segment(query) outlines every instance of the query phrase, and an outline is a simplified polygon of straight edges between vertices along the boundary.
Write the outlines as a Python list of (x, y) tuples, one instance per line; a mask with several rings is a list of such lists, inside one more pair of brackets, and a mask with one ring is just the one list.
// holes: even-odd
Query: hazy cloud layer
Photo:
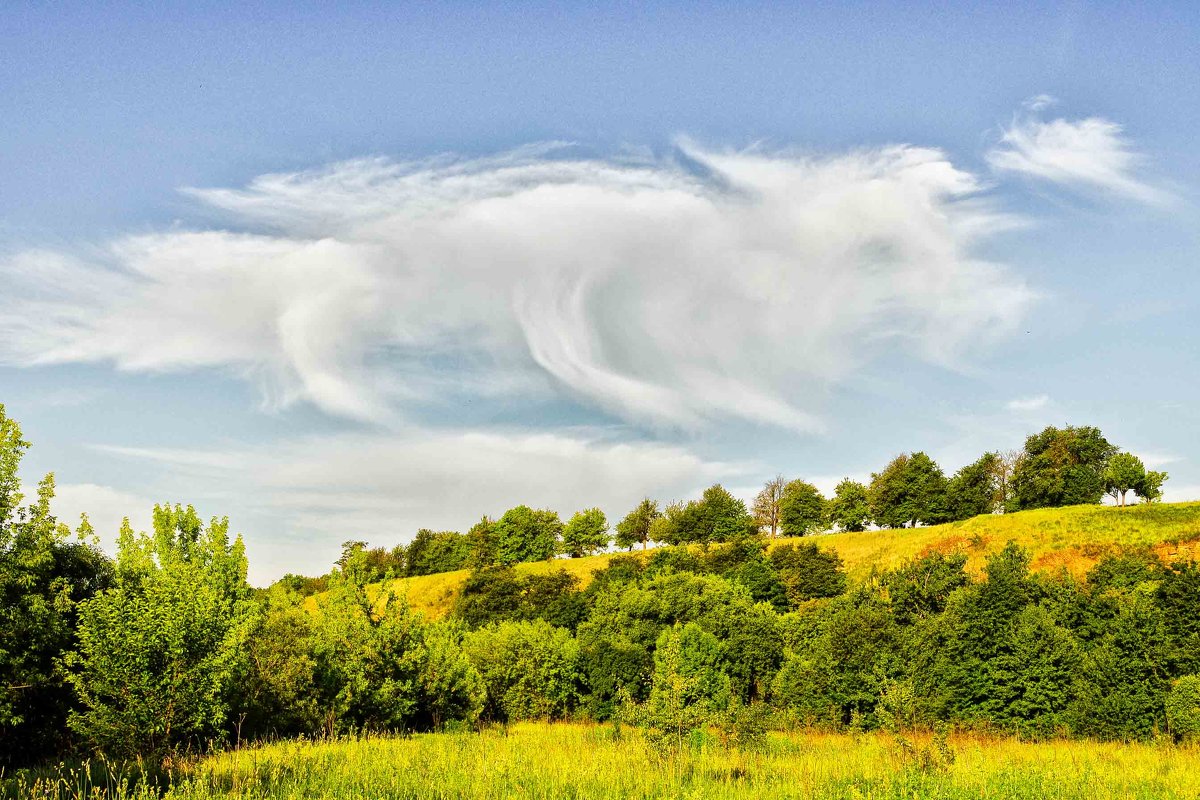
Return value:
[(1014, 119), (1013, 123), (1002, 131), (1000, 143), (986, 154), (989, 165), (998, 172), (1014, 173), (1084, 191), (1098, 191), (1147, 203), (1162, 204), (1171, 200), (1168, 193), (1151, 185), (1140, 175), (1146, 159), (1134, 149), (1118, 123), (1097, 116), (1078, 120), (1056, 119), (1044, 122), (1036, 113), (1053, 103), (1052, 97), (1041, 96), (1026, 104), (1030, 112)]
[[(688, 496), (699, 486), (742, 478), (756, 469), (753, 465), (707, 461), (682, 447), (615, 439), (606, 431), (576, 430), (554, 433), (515, 431), (407, 431), (391, 434), (318, 436), (260, 446), (241, 446), (215, 451), (102, 447), (109, 454), (161, 463), (170, 484), (158, 488), (170, 497), (202, 495), (232, 520), (234, 528), (247, 533), (256, 578), (267, 581), (286, 571), (325, 572), (345, 539), (368, 539), (372, 544), (389, 546), (410, 540), (418, 528), (465, 530), (485, 514), (495, 517), (517, 503), (558, 510), (564, 519), (584, 506), (600, 506), (614, 523), (646, 495), (663, 500)], [(254, 525), (270, 525), (269, 538)], [(200, 513), (212, 513), (200, 502)]]
[[(897, 353), (955, 367), (974, 350), (1011, 331), (1034, 296), (1019, 276), (978, 256), (980, 243), (1014, 223), (980, 195), (979, 181), (932, 148), (892, 147), (818, 158), (751, 152), (716, 153), (684, 145), (672, 158), (635, 161), (578, 160), (552, 148), (528, 149), (482, 160), (352, 161), (309, 172), (262, 176), (242, 189), (188, 190), (227, 221), (221, 230), (176, 230), (128, 236), (84, 252), (26, 251), (0, 262), (0, 275), (12, 293), (0, 309), (0, 362), (15, 364), (108, 362), (127, 370), (229, 369), (261, 384), (269, 404), (309, 401), (330, 414), (402, 427), (410, 410), (455, 396), (537, 399), (561, 393), (637, 425), (696, 427), (715, 417), (735, 417), (797, 430), (820, 428), (817, 394), (881, 355)], [(1013, 146), (1025, 161), (1042, 164), (1029, 148)]]

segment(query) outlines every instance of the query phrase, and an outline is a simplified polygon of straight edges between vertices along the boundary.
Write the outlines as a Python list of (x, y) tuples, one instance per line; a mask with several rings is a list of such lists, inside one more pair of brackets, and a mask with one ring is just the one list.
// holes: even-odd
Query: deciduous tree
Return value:
[(598, 507), (576, 512), (568, 522), (562, 534), (562, 551), (573, 558), (585, 556), (606, 549), (611, 539), (608, 530), (608, 524), (604, 514)]

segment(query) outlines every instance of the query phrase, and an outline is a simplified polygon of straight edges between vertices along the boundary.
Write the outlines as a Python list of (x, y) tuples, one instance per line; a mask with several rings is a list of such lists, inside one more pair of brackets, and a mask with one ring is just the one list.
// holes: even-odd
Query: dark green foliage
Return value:
[(785, 485), (779, 504), (780, 520), (780, 530), (782, 535), (792, 537), (825, 530), (826, 524), (826, 501), (817, 488), (811, 484), (797, 479)]
[(864, 530), (872, 520), (868, 489), (863, 484), (846, 478), (837, 485), (834, 496), (829, 502), (827, 513), (829, 523), (842, 531), (855, 532)]
[(730, 678), (730, 687), (734, 697), (746, 702), (765, 698), (771, 683), (783, 660), (783, 636), (778, 614), (761, 606), (756, 606), (743, 616), (723, 640), (724, 656), (723, 660), (724, 668)]
[(53, 475), (49, 475), (39, 484), (37, 502), (22, 508), (17, 469), (27, 446), (15, 421), (7, 418), (0, 404), (0, 768), (22, 763), (66, 748), (69, 744), (66, 722), (74, 699), (58, 665), (61, 658), (77, 644), (78, 607), (111, 584), (114, 575), (110, 561), (93, 545), (86, 517), (81, 524), (78, 539), (73, 542), (70, 531), (52, 516), (50, 505), (55, 493)]
[(1061, 429), (1049, 426), (1040, 433), (1028, 437), (1011, 479), (1012, 502), (1010, 510), (1014, 510), (1082, 504), (1098, 503), (1104, 495), (1106, 486), (1105, 471), (1109, 460), (1118, 450), (1109, 443), (1097, 428), (1068, 426)]
[(1172, 647), (1163, 612), (1145, 594), (1111, 586), (1090, 586), (1088, 601), (1097, 607), (1097, 616), (1104, 618), (1101, 625), (1079, 632), (1086, 645), (1078, 668), (1077, 697), (1071, 709), (1071, 729), (1080, 734), (1104, 738), (1147, 738), (1163, 728), (1162, 698), (1169, 691)]
[(1164, 572), (1156, 593), (1156, 601), (1165, 614), (1167, 630), (1170, 634), (1174, 657), (1174, 674), (1200, 674), (1200, 567), (1194, 562), (1171, 564)]
[(846, 579), (841, 559), (835, 552), (823, 550), (814, 544), (789, 545), (772, 549), (769, 559), (785, 589), (789, 601), (793, 606), (813, 598), (834, 597), (843, 593), (846, 587)]
[(564, 527), (556, 512), (548, 510), (534, 510), (527, 506), (521, 505), (506, 511), (494, 525), (496, 559), (500, 564), (509, 565), (522, 562), (546, 560), (554, 557), (559, 549), (559, 543)]
[(473, 572), (466, 580), (455, 603), (454, 616), (470, 627), (477, 628), (493, 622), (543, 619), (556, 626), (574, 629), (586, 612), (585, 600), (578, 590), (578, 579), (560, 569), (547, 574), (521, 576), (508, 567), (492, 567)]
[(406, 550), (407, 562), (404, 574), (411, 576), (425, 575), (453, 571), (465, 568), (471, 553), (471, 543), (468, 536), (452, 531), (436, 532), (426, 529), (420, 529)]
[(999, 509), (1002, 504), (1001, 490), (997, 480), (1000, 457), (997, 453), (987, 453), (975, 462), (962, 468), (948, 481), (946, 491), (946, 506), (947, 518), (951, 520), (962, 520), (983, 514), (991, 513)]
[(897, 620), (901, 624), (910, 624), (942, 612), (951, 593), (969, 584), (970, 580), (964, 569), (967, 560), (965, 555), (946, 556), (940, 553), (931, 553), (885, 575), (882, 581), (888, 592), (889, 599)]
[(747, 509), (744, 502), (734, 497), (719, 484), (705, 490), (700, 500), (669, 507), (662, 524), (652, 527), (654, 539), (670, 544), (725, 542), (739, 537), (757, 534), (757, 526)]
[(872, 518), (880, 526), (894, 528), (922, 524), (934, 524), (947, 520), (946, 496), (947, 482), (941, 470), (933, 460), (923, 452), (898, 455), (882, 472), (874, 474), (868, 491)]
[(804, 481), (794, 480), (785, 485), (780, 500), (780, 530), (783, 536), (793, 537), (821, 531), (826, 527), (826, 501), (815, 486)]
[(1087, 574), (1087, 585), (1097, 594), (1112, 589), (1131, 589), (1141, 584), (1161, 579), (1164, 574), (1164, 567), (1160, 559), (1150, 550), (1134, 550), (1117, 555), (1108, 554)]
[(259, 597), (252, 627), (246, 643), (246, 656), (234, 685), (231, 719), (235, 724), (234, 740), (310, 734), (321, 729), (322, 722), (316, 682), (316, 662), (313, 655), (315, 619), (300, 605), (300, 597), (279, 583)]

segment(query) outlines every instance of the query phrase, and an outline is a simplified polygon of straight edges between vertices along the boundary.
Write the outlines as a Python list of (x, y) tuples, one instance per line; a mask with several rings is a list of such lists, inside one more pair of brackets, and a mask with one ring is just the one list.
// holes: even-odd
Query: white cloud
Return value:
[(815, 396), (883, 354), (902, 353), (952, 367), (1013, 328), (1034, 296), (1019, 277), (977, 255), (980, 242), (1015, 223), (980, 197), (980, 183), (933, 148), (893, 147), (825, 157), (710, 152), (685, 144), (678, 159), (632, 162), (568, 159), (534, 148), (474, 162), (444, 158), (415, 164), (363, 159), (296, 174), (263, 176), (242, 189), (189, 190), (193, 197), (229, 216), (230, 230), (175, 231), (123, 237), (83, 255), (30, 250), (0, 263), (0, 273), (10, 294), (0, 311), (0, 364), (108, 362), (130, 371), (225, 368), (258, 382), (273, 406), (305, 400), (332, 414), (402, 427), (415, 407), (465, 396), (534, 400), (560, 393), (639, 425), (693, 427), (728, 416), (802, 431), (821, 428)]
[(1181, 456), (1168, 453), (1159, 453), (1155, 452), (1145, 453), (1134, 452), (1139, 456), (1146, 468), (1156, 470), (1168, 465), (1180, 462), (1186, 460)]
[(1163, 502), (1187, 502), (1200, 500), (1200, 485), (1196, 484), (1176, 486), (1169, 480), (1163, 484)]
[[(1171, 199), (1168, 193), (1145, 182), (1139, 174), (1145, 159), (1131, 147), (1120, 124), (1098, 117), (1076, 120), (1058, 119), (1043, 121), (1032, 113), (1016, 117), (1011, 125), (1002, 131), (1000, 143), (986, 154), (988, 162), (995, 171), (1015, 173), (1080, 190), (1097, 190), (1152, 204), (1166, 203)], [(1026, 105), (1033, 112), (1043, 109), (1054, 101), (1043, 94)]]
[(557, 433), (454, 431), (405, 431), (388, 434), (316, 436), (261, 446), (241, 446), (217, 452), (105, 448), (110, 452), (168, 465), (161, 490), (189, 498), (203, 493), (231, 518), (231, 528), (245, 533), (254, 579), (261, 584), (287, 571), (325, 572), (335, 557), (342, 541), (360, 538), (388, 546), (409, 540), (419, 528), (466, 530), (484, 514), (496, 516), (517, 503), (557, 510), (565, 517), (585, 506), (600, 506), (614, 524), (645, 495), (662, 500), (691, 496), (700, 487), (750, 473), (751, 465), (707, 461), (678, 446), (612, 439), (605, 431), (575, 430)]
[(1022, 412), (1026, 412), (1037, 411), (1045, 408), (1050, 402), (1049, 396), (1044, 394), (1034, 396), (1017, 398), (1009, 401), (1005, 406), (1009, 411)]

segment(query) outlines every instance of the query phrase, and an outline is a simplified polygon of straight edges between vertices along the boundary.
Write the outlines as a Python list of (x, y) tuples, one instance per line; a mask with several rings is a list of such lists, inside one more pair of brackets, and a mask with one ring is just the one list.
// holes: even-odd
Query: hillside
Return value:
[[(886, 570), (927, 552), (962, 553), (968, 555), (968, 571), (979, 574), (988, 556), (1012, 540), (1033, 554), (1033, 569), (1048, 571), (1064, 569), (1081, 576), (1105, 554), (1123, 547), (1149, 547), (1166, 559), (1200, 559), (1200, 502), (1130, 506), (1124, 509), (1105, 506), (1082, 506), (1027, 511), (1003, 515), (986, 515), (955, 523), (920, 528), (825, 534), (801, 539), (777, 538), (772, 546), (808, 540), (839, 554), (851, 579), (862, 580), (874, 569)], [(461, 571), (394, 580), (389, 587), (432, 620), (446, 617), (468, 572)], [(594, 572), (605, 567), (613, 554), (605, 554), (584, 558), (522, 564), (515, 568), (526, 575), (562, 569), (574, 574), (586, 585)]]

